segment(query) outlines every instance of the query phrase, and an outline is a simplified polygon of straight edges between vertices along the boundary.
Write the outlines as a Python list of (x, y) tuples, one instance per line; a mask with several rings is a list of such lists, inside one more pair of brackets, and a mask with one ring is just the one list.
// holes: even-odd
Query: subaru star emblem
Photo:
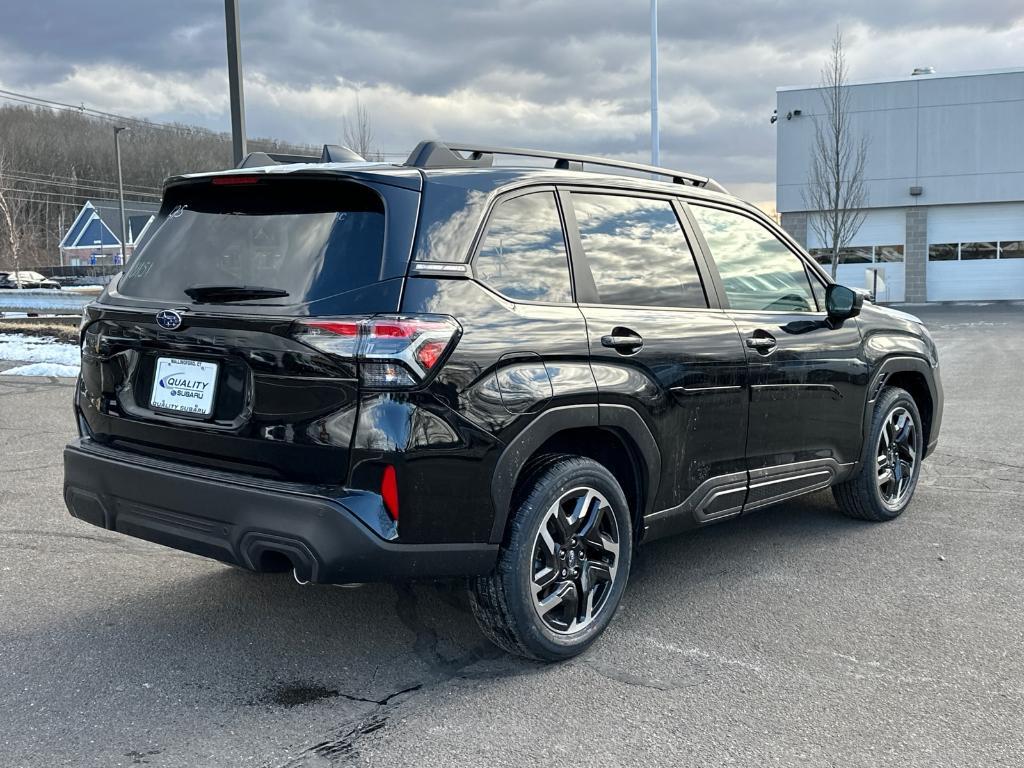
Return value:
[(156, 321), (159, 326), (166, 330), (177, 330), (182, 324), (182, 318), (180, 314), (173, 310), (163, 310), (156, 314)]

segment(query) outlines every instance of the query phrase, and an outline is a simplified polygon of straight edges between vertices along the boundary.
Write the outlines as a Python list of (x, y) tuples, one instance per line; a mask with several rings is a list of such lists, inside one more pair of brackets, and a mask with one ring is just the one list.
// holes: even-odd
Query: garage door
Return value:
[[(904, 300), (905, 269), (901, 252), (898, 261), (880, 259), (883, 251), (876, 246), (900, 246), (904, 245), (906, 221), (905, 208), (890, 209), (874, 209), (868, 210), (859, 230), (847, 245), (851, 247), (877, 247), (862, 253), (875, 262), (842, 263), (838, 265), (836, 279), (840, 284), (874, 291), (876, 287), (872, 278), (872, 272), (877, 271), (880, 278), (876, 297), (879, 302), (899, 302)], [(814, 249), (824, 247), (812, 225), (808, 226), (808, 247)], [(895, 251), (891, 250), (884, 251), (890, 255)]]
[(927, 268), (927, 299), (931, 301), (1024, 299), (1024, 202), (980, 205), (938, 206), (928, 209), (928, 228), (929, 258)]

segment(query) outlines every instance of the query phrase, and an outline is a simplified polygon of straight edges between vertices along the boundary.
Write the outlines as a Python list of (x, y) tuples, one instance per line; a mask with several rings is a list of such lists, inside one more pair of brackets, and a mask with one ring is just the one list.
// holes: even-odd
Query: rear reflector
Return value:
[(397, 523), (399, 516), (399, 506), (396, 471), (392, 465), (386, 466), (382, 477), (381, 486), (381, 495), (385, 506), (392, 519)]
[(421, 345), (416, 352), (416, 358), (425, 369), (431, 370), (445, 350), (445, 344), (439, 341), (428, 341)]
[(297, 321), (291, 332), (294, 338), (323, 352), (358, 362), (361, 382), (368, 387), (384, 389), (404, 388), (419, 385), (438, 367), (445, 355), (455, 344), (461, 328), (452, 317), (436, 315), (376, 316), (361, 318), (320, 318)]

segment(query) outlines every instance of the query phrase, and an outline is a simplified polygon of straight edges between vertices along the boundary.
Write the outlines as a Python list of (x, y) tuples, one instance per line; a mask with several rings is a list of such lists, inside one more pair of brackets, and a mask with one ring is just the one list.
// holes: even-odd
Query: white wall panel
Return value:
[(1024, 240), (1024, 203), (993, 203), (989, 204), (950, 206), (936, 206), (928, 208), (928, 243), (972, 242), (998, 240)]
[(929, 262), (927, 269), (927, 301), (1014, 300), (1024, 299), (1024, 259), (1007, 259), (1003, 260), (990, 260)]
[[(906, 220), (905, 209), (872, 209), (868, 210), (864, 220), (856, 235), (849, 244), (853, 246), (874, 245), (897, 245), (904, 244), (906, 231)], [(808, 226), (808, 248), (814, 248), (824, 247), (810, 222)]]

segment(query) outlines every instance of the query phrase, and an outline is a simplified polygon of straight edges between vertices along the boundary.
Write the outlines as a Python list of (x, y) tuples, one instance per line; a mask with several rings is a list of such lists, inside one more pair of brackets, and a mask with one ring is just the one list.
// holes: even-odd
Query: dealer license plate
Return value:
[(162, 357), (157, 359), (150, 404), (154, 408), (196, 415), (207, 415), (212, 414), (218, 369), (218, 365), (214, 363), (180, 358), (166, 358)]

